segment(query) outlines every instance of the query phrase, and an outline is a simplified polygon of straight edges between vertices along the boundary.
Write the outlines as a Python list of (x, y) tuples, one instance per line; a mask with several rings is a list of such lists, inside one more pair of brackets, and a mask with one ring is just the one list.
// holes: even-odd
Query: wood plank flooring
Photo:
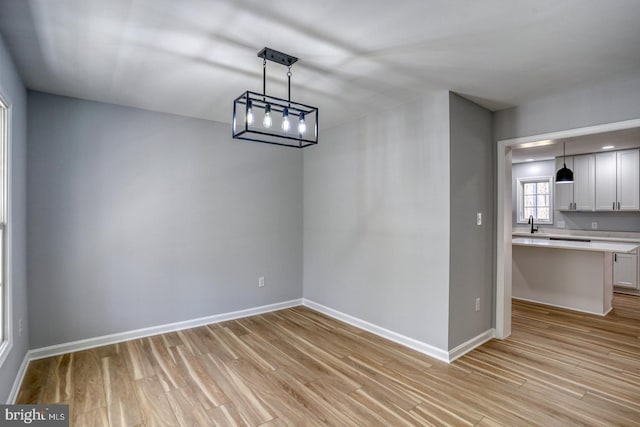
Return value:
[(613, 312), (604, 318), (518, 301), (513, 302), (513, 335), (505, 341), (493, 340), (448, 365), (303, 307), (151, 337), (30, 362), (17, 403), (69, 403), (73, 426), (282, 426), (287, 425), (384, 426), (423, 425), (488, 426), (609, 426), (640, 426), (640, 297), (615, 295)]

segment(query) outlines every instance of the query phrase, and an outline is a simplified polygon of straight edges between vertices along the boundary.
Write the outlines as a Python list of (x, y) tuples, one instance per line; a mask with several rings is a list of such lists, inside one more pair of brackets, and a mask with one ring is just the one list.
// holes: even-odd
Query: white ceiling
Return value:
[[(221, 121), (230, 122), (232, 100), (245, 90), (261, 91), (262, 63), (255, 55), (264, 45), (301, 58), (293, 68), (293, 100), (320, 107), (321, 127), (331, 126), (375, 110), (389, 109), (435, 90), (451, 89), (493, 110), (520, 104), (555, 92), (640, 73), (640, 0), (394, 0), (260, 0), (0, 0), (0, 30), (29, 89)], [(286, 68), (276, 64), (269, 64), (267, 94), (285, 97)]]

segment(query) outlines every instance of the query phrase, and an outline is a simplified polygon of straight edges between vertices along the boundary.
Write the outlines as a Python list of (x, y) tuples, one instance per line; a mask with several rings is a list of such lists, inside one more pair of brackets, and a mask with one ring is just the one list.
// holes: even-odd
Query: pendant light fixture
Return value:
[[(233, 109), (233, 125), (232, 134), (233, 138), (299, 148), (307, 147), (318, 143), (318, 108), (296, 102), (291, 100), (291, 67), (298, 59), (290, 55), (265, 47), (256, 55), (263, 59), (263, 84), (262, 93), (247, 91), (234, 100)], [(266, 69), (267, 61), (272, 61), (287, 67), (288, 91), (288, 100), (272, 96), (266, 95)]]
[(563, 167), (557, 171), (556, 178), (556, 184), (574, 183), (574, 176), (573, 171), (566, 167), (566, 141), (563, 145)]

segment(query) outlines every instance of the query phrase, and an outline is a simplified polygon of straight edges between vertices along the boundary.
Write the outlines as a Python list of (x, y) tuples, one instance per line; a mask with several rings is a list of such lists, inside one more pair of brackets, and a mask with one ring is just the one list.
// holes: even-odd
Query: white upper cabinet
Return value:
[(574, 200), (574, 210), (583, 211), (593, 211), (595, 206), (595, 158), (593, 154), (574, 156), (573, 161), (574, 182), (573, 186)]
[(595, 202), (595, 158), (593, 154), (585, 154), (587, 155), (568, 156), (566, 159), (562, 157), (556, 158), (556, 170), (562, 168), (564, 164), (574, 172), (574, 183), (560, 184), (555, 184), (555, 197), (556, 209), (563, 211), (593, 211)]
[(617, 210), (636, 210), (640, 209), (640, 180), (639, 176), (640, 162), (640, 149), (621, 151), (617, 152)]
[(613, 210), (617, 201), (616, 192), (616, 152), (595, 153), (596, 179), (596, 184), (595, 188), (596, 196), (596, 210)]
[[(555, 193), (555, 209), (562, 211), (570, 210), (574, 210), (574, 184), (570, 183), (564, 184), (556, 184), (554, 189)], [(570, 156), (565, 158), (563, 157), (556, 158), (556, 171), (562, 168), (565, 163), (568, 169), (574, 170), (574, 164), (573, 157)], [(574, 178), (575, 180), (575, 173)]]
[(639, 180), (640, 158), (640, 149), (634, 149), (615, 152), (595, 153), (595, 209), (608, 211), (617, 210), (640, 210), (640, 184)]

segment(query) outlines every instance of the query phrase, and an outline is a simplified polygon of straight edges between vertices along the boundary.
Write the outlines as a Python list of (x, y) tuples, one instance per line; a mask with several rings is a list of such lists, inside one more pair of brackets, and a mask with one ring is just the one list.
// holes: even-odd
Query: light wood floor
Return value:
[(503, 426), (640, 425), (640, 297), (615, 295), (613, 312), (604, 318), (515, 301), (513, 305), (513, 335), (505, 341), (493, 340), (449, 365), (437, 361), (303, 307), (123, 343), (31, 362), (18, 397), (18, 403), (70, 403), (72, 426), (95, 425), (173, 425), (194, 426), (225, 425), (273, 426), (290, 425), (454, 425)]

